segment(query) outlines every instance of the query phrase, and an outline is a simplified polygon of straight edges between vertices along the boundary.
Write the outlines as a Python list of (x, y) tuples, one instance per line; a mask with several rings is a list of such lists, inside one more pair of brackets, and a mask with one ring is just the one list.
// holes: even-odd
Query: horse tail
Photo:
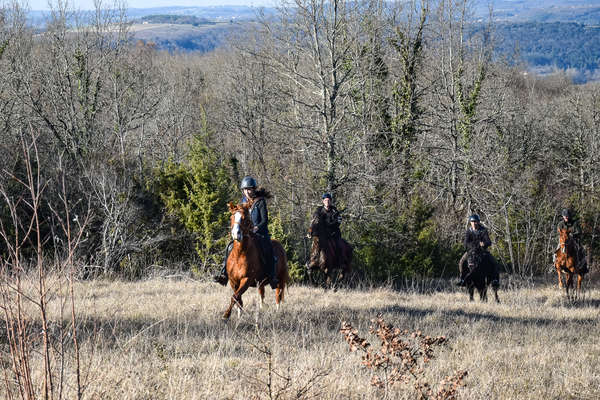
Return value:
[(287, 260), (287, 256), (285, 250), (280, 242), (276, 240), (272, 240), (273, 253), (277, 258), (277, 265), (275, 266), (276, 270), (275, 271), (280, 282), (285, 286), (289, 281), (289, 273)]

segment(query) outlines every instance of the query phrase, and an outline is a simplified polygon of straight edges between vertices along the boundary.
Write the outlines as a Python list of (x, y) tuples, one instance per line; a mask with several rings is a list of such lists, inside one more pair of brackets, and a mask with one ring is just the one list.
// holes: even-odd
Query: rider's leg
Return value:
[(266, 271), (269, 277), (270, 284), (273, 290), (275, 289), (279, 283), (275, 269), (275, 263), (272, 244), (270, 237), (267, 237), (262, 240), (263, 242), (263, 247), (265, 266)]
[(221, 270), (219, 274), (213, 277), (214, 281), (222, 285), (226, 285), (228, 281), (228, 277), (226, 268), (227, 264), (228, 257), (232, 249), (233, 245), (233, 241), (230, 241), (226, 247), (225, 251), (225, 255)]
[(459, 262), (459, 279), (457, 283), (455, 283), (459, 286), (466, 286), (465, 280), (464, 279), (467, 272), (465, 266), (466, 261), (467, 263), (468, 254), (466, 251), (461, 258)]

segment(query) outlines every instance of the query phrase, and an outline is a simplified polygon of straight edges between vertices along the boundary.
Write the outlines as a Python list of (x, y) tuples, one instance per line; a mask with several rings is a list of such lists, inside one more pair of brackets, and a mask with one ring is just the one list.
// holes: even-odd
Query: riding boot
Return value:
[(222, 285), (226, 285), (228, 281), (227, 269), (226, 269), (228, 257), (232, 249), (233, 245), (233, 241), (231, 241), (227, 246), (225, 251), (225, 255), (221, 270), (219, 274), (214, 276), (213, 279), (216, 282)]

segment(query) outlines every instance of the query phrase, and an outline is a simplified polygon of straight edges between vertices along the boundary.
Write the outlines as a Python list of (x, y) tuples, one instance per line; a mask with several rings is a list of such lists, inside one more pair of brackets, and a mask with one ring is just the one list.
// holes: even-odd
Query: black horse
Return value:
[(495, 261), (490, 253), (481, 248), (469, 250), (467, 260), (461, 260), (461, 262), (468, 261), (468, 265), (463, 268), (463, 276), (461, 276), (465, 283), (469, 294), (470, 300), (474, 301), (474, 290), (477, 289), (481, 301), (487, 302), (487, 287), (491, 285), (497, 303), (500, 302), (498, 295), (499, 280), (498, 271), (495, 265)]

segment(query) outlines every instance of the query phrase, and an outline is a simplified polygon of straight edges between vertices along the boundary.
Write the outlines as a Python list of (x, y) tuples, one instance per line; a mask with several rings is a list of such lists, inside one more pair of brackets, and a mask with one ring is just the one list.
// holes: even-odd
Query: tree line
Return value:
[[(269, 205), (272, 235), (286, 246), (294, 280), (304, 280), (305, 236), (311, 214), (324, 191), (331, 192), (343, 216), (342, 234), (355, 248), (355, 268), (366, 279), (397, 282), (407, 278), (454, 276), (468, 215), (478, 213), (491, 232), (494, 253), (507, 272), (528, 276), (546, 273), (556, 241), (555, 228), (561, 208), (571, 207), (583, 224), (585, 242), (592, 251), (598, 246), (598, 142), (600, 123), (600, 100), (596, 84), (575, 85), (563, 74), (543, 78), (530, 75), (493, 58), (494, 26), (468, 33), (469, 3), (456, 0), (418, 1), (399, 3), (296, 0), (230, 38), (228, 45), (209, 54), (169, 53), (131, 39), (125, 9), (114, 7), (79, 16), (59, 2), (55, 6), (43, 31), (34, 31), (26, 25), (25, 10), (17, 3), (3, 8), (0, 23), (0, 100), (3, 157), (0, 161), (1, 224), (3, 261), (42, 255), (50, 260), (73, 254), (82, 276), (113, 274), (133, 278), (180, 268), (205, 277), (217, 270), (228, 237), (227, 201), (239, 201), (238, 185), (243, 175), (252, 175), (274, 195)], [(41, 222), (35, 230), (30, 222), (34, 216)], [(74, 237), (80, 238), (74, 251), (69, 245)]]

